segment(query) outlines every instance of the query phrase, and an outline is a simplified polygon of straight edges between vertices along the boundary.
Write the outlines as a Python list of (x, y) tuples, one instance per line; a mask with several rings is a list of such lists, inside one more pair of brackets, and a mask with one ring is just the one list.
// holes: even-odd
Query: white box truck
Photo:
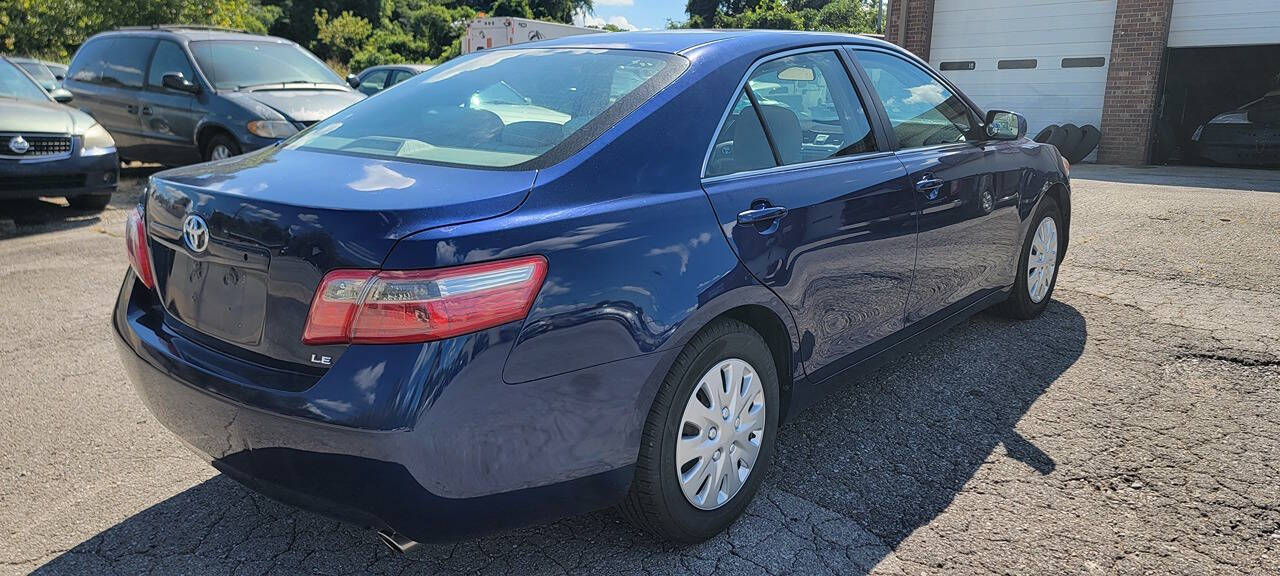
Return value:
[(463, 55), (477, 51), (526, 42), (583, 34), (605, 32), (599, 29), (581, 27), (565, 24), (512, 17), (495, 17), (472, 20), (468, 23), (466, 34), (463, 41)]

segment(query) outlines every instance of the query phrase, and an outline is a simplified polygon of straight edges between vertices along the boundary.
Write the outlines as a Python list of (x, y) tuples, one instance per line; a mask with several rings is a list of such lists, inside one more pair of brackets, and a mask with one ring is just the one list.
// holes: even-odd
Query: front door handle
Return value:
[(766, 222), (780, 219), (788, 214), (788, 208), (777, 206), (766, 206), (748, 210), (741, 212), (737, 215), (737, 222), (743, 225), (747, 225)]
[(152, 110), (150, 106), (145, 106), (141, 108), (141, 114), (144, 115), (150, 115), (152, 114)]

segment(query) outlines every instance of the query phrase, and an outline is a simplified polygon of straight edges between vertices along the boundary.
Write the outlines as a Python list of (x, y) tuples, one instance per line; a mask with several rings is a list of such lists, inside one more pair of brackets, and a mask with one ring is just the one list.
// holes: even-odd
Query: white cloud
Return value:
[[(623, 30), (631, 31), (638, 30), (638, 27), (630, 23), (625, 16), (620, 16), (598, 17), (582, 12), (575, 15), (574, 21), (575, 25), (591, 27), (602, 28), (607, 24), (612, 24)], [(612, 2), (629, 2), (632, 0), (606, 0)], [(596, 4), (601, 4), (600, 0), (596, 0)]]

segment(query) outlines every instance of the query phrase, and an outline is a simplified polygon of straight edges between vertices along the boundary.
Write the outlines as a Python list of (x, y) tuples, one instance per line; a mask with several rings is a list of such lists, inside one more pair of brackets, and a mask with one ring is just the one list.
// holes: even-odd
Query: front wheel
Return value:
[(722, 318), (702, 329), (680, 354), (660, 388), (646, 420), (633, 486), (621, 507), (624, 516), (639, 527), (664, 539), (694, 543), (710, 538), (730, 525), (752, 500), (771, 461), (780, 408), (777, 370), (767, 344), (755, 330), (740, 321)]
[(219, 133), (210, 138), (203, 151), (204, 161), (222, 160), (240, 154), (241, 150), (237, 142), (229, 134)]
[(1018, 268), (1018, 276), (1009, 298), (995, 309), (1003, 315), (1020, 319), (1028, 319), (1036, 317), (1046, 308), (1056, 283), (1062, 234), (1062, 213), (1056, 201), (1051, 197), (1044, 197), (1032, 220), (1032, 226), (1023, 245)]

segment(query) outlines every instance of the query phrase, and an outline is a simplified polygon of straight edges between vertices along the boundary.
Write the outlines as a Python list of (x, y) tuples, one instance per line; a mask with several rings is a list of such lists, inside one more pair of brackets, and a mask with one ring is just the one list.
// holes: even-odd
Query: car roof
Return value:
[(254, 34), (237, 30), (211, 27), (172, 25), (155, 26), (123, 27), (96, 35), (95, 37), (120, 36), (135, 36), (178, 39), (184, 39), (190, 41), (215, 40), (225, 40), (262, 41), (294, 44), (290, 41), (279, 37)]
[(744, 47), (775, 48), (835, 43), (844, 44), (860, 44), (885, 47), (899, 50), (896, 46), (872, 37), (840, 33), (772, 30), (720, 29), (684, 29), (678, 30), (643, 31), (576, 35), (541, 41), (531, 44), (518, 44), (503, 49), (571, 47), (644, 50), (677, 54), (696, 48), (704, 47), (714, 51), (740, 52)]

